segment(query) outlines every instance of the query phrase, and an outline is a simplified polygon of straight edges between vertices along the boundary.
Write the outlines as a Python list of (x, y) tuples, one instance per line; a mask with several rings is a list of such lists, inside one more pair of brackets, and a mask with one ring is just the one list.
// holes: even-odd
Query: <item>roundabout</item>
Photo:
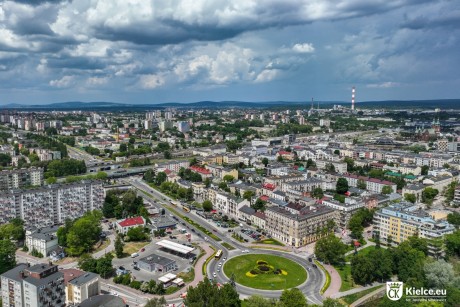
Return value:
[(280, 256), (265, 254), (250, 254), (234, 257), (225, 262), (223, 268), (225, 274), (229, 279), (233, 276), (236, 283), (246, 287), (263, 290), (281, 290), (296, 287), (304, 283), (307, 279), (307, 272), (302, 266), (293, 261)]

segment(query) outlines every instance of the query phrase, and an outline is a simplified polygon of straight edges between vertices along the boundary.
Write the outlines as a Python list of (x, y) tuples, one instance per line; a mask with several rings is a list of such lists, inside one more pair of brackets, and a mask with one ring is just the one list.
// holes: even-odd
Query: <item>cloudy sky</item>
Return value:
[(460, 98), (460, 2), (456, 0), (236, 0), (84, 0), (64, 1), (19, 0), (0, 2), (0, 104), (15, 103), (33, 104), (66, 101), (110, 101), (130, 103), (187, 102), (202, 100), (238, 100), (253, 101), (284, 100), (307, 101), (311, 99), (349, 101), (353, 84), (357, 89), (358, 100)]

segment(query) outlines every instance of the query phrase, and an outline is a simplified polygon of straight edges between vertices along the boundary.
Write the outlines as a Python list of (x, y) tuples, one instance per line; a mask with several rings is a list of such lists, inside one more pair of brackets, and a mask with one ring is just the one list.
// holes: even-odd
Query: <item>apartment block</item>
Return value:
[(396, 193), (397, 187), (398, 186), (394, 183), (389, 181), (376, 179), (376, 178), (365, 177), (363, 176), (359, 176), (351, 174), (348, 174), (343, 176), (347, 181), (349, 185), (353, 187), (357, 187), (358, 183), (359, 180), (363, 180), (366, 184), (366, 190), (376, 193), (381, 193), (384, 186), (389, 186), (391, 187), (393, 193)]
[(21, 218), (25, 223), (26, 228), (37, 228), (50, 226), (62, 223), (68, 218), (73, 219), (80, 217), (85, 213), (97, 209), (101, 209), (104, 199), (104, 190), (101, 181), (83, 181), (78, 183), (49, 185), (41, 188), (22, 190), (10, 190), (0, 195), (0, 223), (5, 223), (14, 218)]
[(33, 186), (41, 186), (43, 183), (43, 168), (36, 168), (27, 168), (11, 170), (2, 170), (0, 173), (0, 190), (4, 190), (19, 189), (26, 187)]
[(54, 307), (65, 306), (65, 297), (64, 274), (58, 270), (58, 266), (51, 264), (37, 264), (31, 267), (27, 264), (20, 264), (11, 270), (4, 273), (1, 276), (2, 299), (4, 307), (44, 307), (52, 306)]
[(324, 233), (322, 231), (327, 225), (328, 220), (336, 220), (336, 212), (332, 209), (322, 205), (312, 206), (306, 206), (290, 204), (284, 208), (273, 206), (267, 208), (265, 212), (265, 221), (266, 231), (274, 238), (288, 245), (298, 247), (311, 243), (322, 237)]
[(436, 220), (427, 212), (422, 209), (417, 205), (406, 202), (396, 203), (375, 212), (374, 217), (374, 233), (378, 233), (382, 241), (387, 241), (391, 237), (391, 241), (398, 244), (404, 242), (409, 237), (417, 234), (419, 237), (431, 240), (434, 239), (441, 239), (444, 235), (452, 233), (455, 229), (454, 226), (443, 220)]
[(366, 205), (364, 202), (349, 198), (346, 198), (345, 203), (341, 203), (337, 201), (332, 199), (328, 200), (322, 200), (322, 204), (333, 209), (337, 211), (338, 213), (336, 221), (336, 225), (342, 228), (346, 228), (350, 219), (355, 212)]
[(100, 290), (99, 275), (89, 272), (79, 271), (82, 273), (66, 282), (65, 295), (66, 303), (69, 306), (78, 305), (85, 300), (89, 298), (100, 294)]

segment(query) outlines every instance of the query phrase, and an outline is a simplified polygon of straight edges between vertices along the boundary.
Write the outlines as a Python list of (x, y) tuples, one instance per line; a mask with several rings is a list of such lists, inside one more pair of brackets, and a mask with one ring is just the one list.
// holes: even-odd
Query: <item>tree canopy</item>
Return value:
[(324, 262), (331, 264), (341, 264), (344, 260), (344, 255), (347, 249), (345, 244), (342, 243), (341, 240), (332, 233), (320, 239), (316, 242), (315, 249), (315, 254), (318, 259)]

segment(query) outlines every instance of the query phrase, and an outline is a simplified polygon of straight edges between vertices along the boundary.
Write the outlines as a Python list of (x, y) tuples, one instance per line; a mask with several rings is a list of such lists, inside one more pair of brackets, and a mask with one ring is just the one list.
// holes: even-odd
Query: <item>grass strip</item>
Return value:
[(321, 289), (320, 292), (321, 296), (329, 287), (331, 282), (331, 277), (329, 273), (324, 267), (324, 266), (317, 261), (318, 260), (314, 260), (315, 264), (325, 273), (326, 279), (325, 283)]
[(354, 293), (340, 298), (341, 301), (342, 299), (345, 303), (350, 304), (354, 302), (379, 288), (383, 287), (384, 286), (380, 285), (362, 291), (360, 292)]
[(233, 246), (226, 242), (225, 242), (221, 244), (223, 245), (221, 246), (223, 246), (229, 250), (234, 250), (235, 248)]
[(216, 253), (216, 249), (213, 246), (209, 245), (210, 248), (214, 250), (214, 252), (211, 256), (207, 258), (203, 265), (202, 270), (203, 275), (206, 275), (206, 271), (208, 263), (214, 258)]

